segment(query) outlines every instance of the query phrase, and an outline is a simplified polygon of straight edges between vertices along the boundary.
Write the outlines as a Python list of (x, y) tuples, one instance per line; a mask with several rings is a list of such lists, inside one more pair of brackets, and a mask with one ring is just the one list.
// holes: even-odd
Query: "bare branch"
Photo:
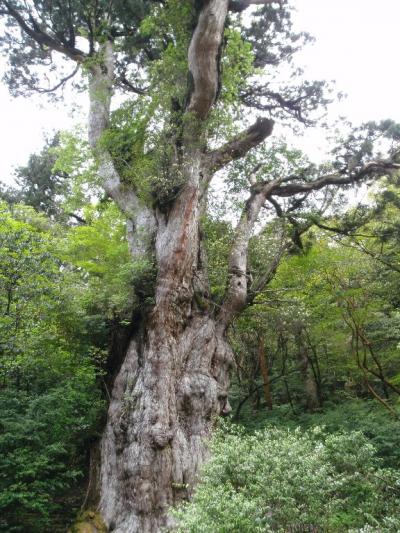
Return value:
[(68, 75), (63, 78), (54, 86), (50, 88), (45, 88), (41, 87), (33, 88), (33, 90), (39, 93), (50, 93), (55, 91), (65, 84), (68, 81), (74, 77), (77, 73), (79, 69), (79, 63), (74, 70)]
[(127, 91), (132, 92), (138, 95), (143, 96), (141, 95), (146, 95), (148, 91), (145, 89), (135, 86), (127, 79), (125, 75), (122, 75), (117, 78), (117, 82), (118, 82), (123, 85), (123, 86)]
[(85, 53), (79, 49), (78, 49), (73, 46), (67, 46), (58, 40), (52, 37), (40, 29), (40, 25), (31, 16), (30, 18), (32, 26), (28, 24), (28, 23), (14, 7), (6, 0), (1, 0), (7, 9), (7, 14), (15, 20), (23, 31), (39, 44), (41, 47), (46, 46), (53, 50), (57, 51), (79, 63), (82, 63), (85, 58)]
[(212, 173), (217, 171), (232, 161), (240, 158), (246, 155), (248, 151), (262, 143), (273, 132), (274, 121), (267, 118), (258, 118), (255, 123), (246, 130), (220, 148), (209, 153), (210, 169)]

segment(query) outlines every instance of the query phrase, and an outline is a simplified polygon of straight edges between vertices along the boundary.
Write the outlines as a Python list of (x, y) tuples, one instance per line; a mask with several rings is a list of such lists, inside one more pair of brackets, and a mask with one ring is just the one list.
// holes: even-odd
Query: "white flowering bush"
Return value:
[(238, 427), (226, 427), (221, 429), (211, 444), (211, 459), (204, 469), (202, 479), (191, 502), (183, 505), (174, 512), (180, 533), (253, 533), (273, 531), (282, 532), (326, 532), (363, 531), (400, 532), (399, 500), (400, 494), (400, 472), (380, 467), (374, 448), (360, 432), (325, 434), (321, 427), (307, 431), (270, 428), (249, 435)]

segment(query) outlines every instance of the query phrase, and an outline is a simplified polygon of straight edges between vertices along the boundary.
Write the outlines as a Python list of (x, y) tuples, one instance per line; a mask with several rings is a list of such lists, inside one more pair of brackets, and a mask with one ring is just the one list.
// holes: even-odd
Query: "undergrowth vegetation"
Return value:
[(261, 533), (269, 531), (285, 532), (290, 531), (318, 531), (325, 532), (362, 531), (397, 532), (400, 527), (398, 508), (400, 489), (400, 471), (383, 466), (371, 441), (360, 431), (339, 431), (332, 433), (317, 425), (309, 430), (280, 428), (269, 426), (250, 434), (239, 426), (224, 426), (211, 443), (211, 459), (204, 469), (201, 482), (197, 489), (191, 502), (181, 507), (176, 513), (180, 533)]

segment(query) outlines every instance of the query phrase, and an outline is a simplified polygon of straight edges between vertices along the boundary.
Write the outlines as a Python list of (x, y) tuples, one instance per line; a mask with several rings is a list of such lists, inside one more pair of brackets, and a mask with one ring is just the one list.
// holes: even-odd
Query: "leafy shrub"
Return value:
[(400, 529), (400, 519), (396, 516), (400, 491), (400, 473), (389, 469), (381, 468), (372, 444), (359, 432), (328, 434), (317, 427), (307, 431), (270, 428), (247, 435), (242, 428), (229, 428), (228, 432), (220, 431), (211, 444), (212, 458), (204, 469), (202, 480), (195, 493), (193, 500), (175, 511), (181, 533), (252, 533), (272, 531), (306, 531), (310, 530), (335, 532), (352, 531), (371, 531), (394, 532)]
[[(354, 430), (361, 431), (374, 446), (378, 457), (382, 459), (383, 466), (387, 466), (400, 470), (400, 421), (397, 419), (374, 400), (351, 400), (330, 408), (313, 416), (308, 414), (301, 417), (301, 425), (308, 428), (314, 425), (323, 425), (326, 432), (349, 431)], [(397, 410), (400, 416), (400, 409)]]
[[(294, 414), (288, 405), (277, 406), (269, 412), (264, 409), (254, 412), (249, 404), (242, 409), (240, 421), (249, 432), (271, 426), (282, 427), (294, 429), (299, 426), (305, 429), (309, 429), (315, 426), (324, 427), (325, 432), (330, 433), (355, 430), (362, 432), (375, 447), (377, 456), (382, 459), (382, 465), (400, 470), (400, 421), (384, 408), (375, 400), (348, 399), (344, 402), (341, 398), (341, 402), (336, 405), (325, 403), (324, 408), (313, 414), (301, 412)], [(393, 406), (400, 416), (400, 406)]]

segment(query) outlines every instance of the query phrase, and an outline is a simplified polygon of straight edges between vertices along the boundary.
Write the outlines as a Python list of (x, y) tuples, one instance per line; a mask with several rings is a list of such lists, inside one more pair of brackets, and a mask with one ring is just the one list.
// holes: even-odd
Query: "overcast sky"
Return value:
[[(295, 18), (296, 28), (310, 32), (316, 39), (316, 43), (301, 53), (300, 62), (305, 66), (310, 78), (336, 80), (337, 88), (348, 95), (346, 100), (332, 108), (331, 117), (345, 115), (355, 122), (378, 120), (389, 117), (400, 122), (398, 58), (399, 47), (400, 0), (304, 0), (292, 0), (298, 11)], [(43, 144), (43, 137), (59, 129), (70, 128), (77, 119), (70, 116), (68, 101), (58, 106), (47, 104), (44, 98), (40, 107), (38, 97), (33, 101), (21, 98), (15, 99), (10, 97), (6, 88), (0, 85), (0, 139), (1, 143), (0, 180), (10, 181), (13, 167), (25, 164), (30, 153), (39, 150)], [(317, 137), (310, 132), (308, 146), (315, 145)], [(86, 97), (81, 97), (83, 106), (86, 102)]]

